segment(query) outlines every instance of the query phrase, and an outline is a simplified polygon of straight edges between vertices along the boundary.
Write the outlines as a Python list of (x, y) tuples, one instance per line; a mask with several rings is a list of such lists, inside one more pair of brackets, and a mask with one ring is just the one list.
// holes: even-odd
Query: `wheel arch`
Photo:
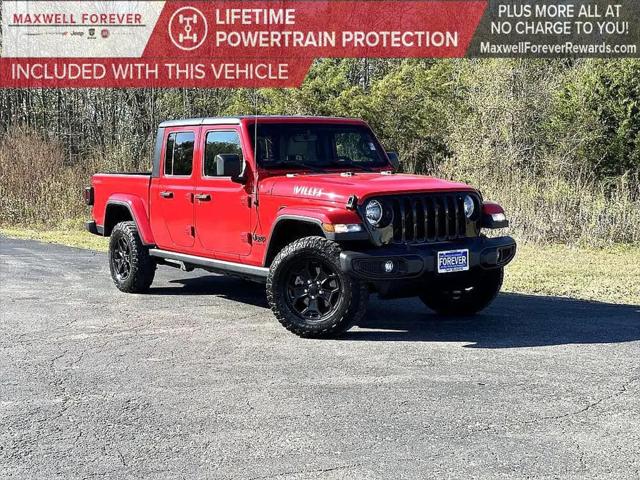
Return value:
[(136, 224), (141, 240), (144, 245), (153, 245), (154, 241), (145, 207), (140, 198), (128, 195), (117, 195), (111, 197), (107, 202), (105, 208), (104, 224), (103, 228), (104, 236), (110, 236), (113, 229), (117, 224), (123, 221), (132, 221)]
[(264, 266), (269, 267), (280, 250), (288, 244), (300, 238), (311, 236), (327, 237), (322, 227), (322, 220), (316, 218), (299, 215), (287, 214), (278, 217), (274, 223), (268, 242), (264, 260)]
[(105, 210), (104, 223), (103, 230), (105, 236), (110, 236), (115, 226), (119, 223), (125, 221), (135, 221), (128, 205), (124, 203), (114, 201), (107, 203)]

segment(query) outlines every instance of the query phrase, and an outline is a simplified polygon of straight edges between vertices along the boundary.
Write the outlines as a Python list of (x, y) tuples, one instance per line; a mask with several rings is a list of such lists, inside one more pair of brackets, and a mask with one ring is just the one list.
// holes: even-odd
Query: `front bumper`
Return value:
[[(494, 238), (481, 237), (417, 246), (391, 246), (363, 251), (345, 251), (340, 254), (340, 261), (342, 270), (355, 277), (367, 280), (378, 281), (405, 279), (420, 277), (428, 273), (437, 273), (437, 255), (439, 251), (462, 249), (469, 249), (469, 269), (493, 269), (505, 266), (514, 258), (516, 251), (516, 243), (514, 239), (507, 236)], [(389, 261), (393, 262), (393, 270), (388, 273), (385, 268), (385, 264)]]

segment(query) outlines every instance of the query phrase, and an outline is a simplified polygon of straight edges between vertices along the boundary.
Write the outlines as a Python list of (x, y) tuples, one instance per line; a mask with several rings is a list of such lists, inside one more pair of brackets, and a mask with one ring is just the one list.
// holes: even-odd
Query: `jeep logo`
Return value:
[(303, 186), (294, 186), (294, 194), (297, 195), (315, 197), (320, 197), (323, 192), (322, 188)]

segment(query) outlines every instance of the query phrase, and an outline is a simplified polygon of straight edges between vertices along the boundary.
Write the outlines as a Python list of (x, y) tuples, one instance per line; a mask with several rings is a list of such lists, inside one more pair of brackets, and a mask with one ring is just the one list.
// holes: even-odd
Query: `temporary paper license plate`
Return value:
[(438, 252), (438, 273), (445, 273), (465, 271), (469, 270), (469, 249), (464, 249), (462, 250), (455, 250)]

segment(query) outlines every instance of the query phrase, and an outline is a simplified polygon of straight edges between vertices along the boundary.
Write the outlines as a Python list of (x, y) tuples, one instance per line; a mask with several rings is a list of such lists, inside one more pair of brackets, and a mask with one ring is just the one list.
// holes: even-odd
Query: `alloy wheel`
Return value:
[(125, 237), (120, 237), (117, 241), (111, 257), (112, 266), (118, 281), (123, 281), (127, 279), (131, 273), (131, 248)]
[(289, 274), (286, 283), (286, 296), (287, 302), (293, 311), (306, 321), (319, 322), (333, 314), (339, 304), (341, 295), (341, 284), (339, 276), (332, 265), (319, 259), (306, 258), (296, 263)]

